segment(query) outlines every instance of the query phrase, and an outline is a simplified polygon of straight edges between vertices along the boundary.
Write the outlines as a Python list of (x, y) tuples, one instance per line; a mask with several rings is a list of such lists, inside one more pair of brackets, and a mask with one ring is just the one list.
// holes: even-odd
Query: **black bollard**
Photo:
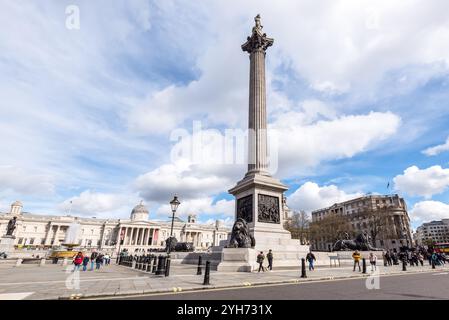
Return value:
[(171, 261), (170, 257), (167, 257), (166, 260), (165, 275), (165, 277), (168, 277), (170, 272), (170, 259)]
[(202, 258), (200, 255), (198, 261), (197, 275), (202, 275)]
[(155, 254), (154, 256), (152, 269), (152, 273), (155, 273), (156, 271), (156, 270), (158, 263), (158, 258)]
[(301, 260), (301, 278), (307, 278), (306, 271), (305, 259), (303, 257)]
[(432, 269), (435, 269), (435, 261), (432, 259), (431, 261)]
[(402, 261), (402, 271), (407, 271), (406, 265), (406, 261), (404, 258)]
[(204, 280), (203, 285), (210, 285), (210, 261), (206, 261), (205, 272)]
[(364, 257), (362, 260), (362, 273), (365, 274), (367, 273), (366, 268), (366, 260)]
[(165, 275), (166, 265), (165, 267), (166, 261), (166, 257), (162, 256), (160, 256), (159, 259), (158, 266), (155, 274), (158, 275)]

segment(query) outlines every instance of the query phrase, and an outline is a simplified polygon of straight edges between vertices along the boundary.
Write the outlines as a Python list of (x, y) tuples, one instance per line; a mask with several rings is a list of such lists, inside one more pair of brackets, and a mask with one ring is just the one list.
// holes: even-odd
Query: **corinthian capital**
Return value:
[(268, 38), (266, 34), (262, 32), (263, 27), (261, 24), (260, 15), (255, 16), (255, 25), (252, 30), (252, 34), (242, 46), (242, 50), (249, 53), (260, 50), (266, 51), (267, 48), (273, 45), (274, 39)]

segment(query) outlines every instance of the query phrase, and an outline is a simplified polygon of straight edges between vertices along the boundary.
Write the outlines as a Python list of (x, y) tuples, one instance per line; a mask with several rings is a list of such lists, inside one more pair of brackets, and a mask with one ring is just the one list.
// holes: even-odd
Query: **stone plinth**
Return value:
[(217, 271), (222, 272), (252, 272), (257, 267), (257, 263), (256, 259), (257, 255), (257, 251), (255, 249), (247, 248), (223, 248), (221, 261), (217, 267)]
[(14, 247), (15, 237), (13, 236), (5, 236), (7, 235), (0, 237), (0, 253), (3, 252), (4, 252), (9, 256), (14, 251)]

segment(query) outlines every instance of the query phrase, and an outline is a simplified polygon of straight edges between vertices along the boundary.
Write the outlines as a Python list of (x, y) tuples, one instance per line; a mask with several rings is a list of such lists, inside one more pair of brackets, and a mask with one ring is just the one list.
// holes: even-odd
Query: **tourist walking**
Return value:
[(78, 252), (76, 256), (75, 256), (73, 260), (74, 268), (72, 271), (72, 272), (77, 271), (79, 271), (80, 266), (82, 263), (84, 258), (82, 252)]
[(371, 252), (369, 256), (369, 259), (371, 267), (371, 271), (375, 271), (377, 270), (376, 268), (377, 256)]
[(356, 267), (357, 264), (359, 271), (361, 271), (360, 262), (361, 257), (360, 253), (356, 250), (352, 255), (352, 257), (354, 261), (353, 271), (355, 271)]
[(259, 267), (258, 271), (259, 273), (262, 269), (262, 271), (265, 272), (265, 268), (263, 266), (263, 262), (265, 258), (265, 256), (262, 251), (258, 254), (257, 259), (257, 263), (259, 263)]
[(267, 255), (268, 264), (268, 268), (271, 272), (272, 271), (273, 255), (272, 250), (270, 249)]
[(93, 251), (90, 257), (91, 265), (90, 271), (93, 271), (94, 270), (94, 266), (96, 258), (97, 258), (98, 254), (96, 251)]
[(100, 253), (96, 258), (95, 263), (96, 261), (96, 268), (98, 271), (103, 263), (104, 255)]
[(418, 254), (418, 260), (422, 267), (424, 264), (424, 257), (422, 253), (420, 251)]
[(110, 261), (110, 257), (109, 254), (106, 253), (104, 256), (104, 265), (109, 265)]
[(390, 251), (387, 251), (385, 254), (385, 256), (386, 262), (388, 266), (392, 266), (392, 259)]
[(89, 258), (87, 255), (84, 257), (82, 264), (83, 266), (83, 271), (86, 271), (87, 269), (88, 264), (90, 259)]
[(316, 259), (313, 253), (312, 252), (311, 250), (306, 256), (306, 260), (309, 264), (309, 271), (315, 270), (314, 269), (314, 261), (316, 261)]

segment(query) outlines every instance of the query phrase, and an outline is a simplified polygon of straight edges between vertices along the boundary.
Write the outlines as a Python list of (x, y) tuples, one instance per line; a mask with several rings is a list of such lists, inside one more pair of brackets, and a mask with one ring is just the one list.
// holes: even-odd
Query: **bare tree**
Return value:
[(332, 246), (336, 241), (342, 238), (345, 233), (348, 233), (352, 237), (354, 233), (353, 228), (349, 221), (348, 217), (340, 214), (334, 213), (330, 213), (320, 220), (311, 223), (309, 230), (311, 240), (317, 248), (317, 243), (320, 241)]
[(376, 240), (396, 239), (398, 235), (394, 231), (394, 229), (390, 223), (391, 214), (390, 209), (386, 206), (382, 206), (384, 207), (379, 207), (371, 209), (367, 213), (367, 223), (369, 231), (373, 245), (376, 245)]
[(292, 233), (292, 239), (299, 239), (301, 244), (304, 245), (308, 243), (309, 239), (309, 231), (310, 219), (305, 211), (300, 211), (298, 212), (294, 211), (290, 220), (286, 221), (285, 228)]

